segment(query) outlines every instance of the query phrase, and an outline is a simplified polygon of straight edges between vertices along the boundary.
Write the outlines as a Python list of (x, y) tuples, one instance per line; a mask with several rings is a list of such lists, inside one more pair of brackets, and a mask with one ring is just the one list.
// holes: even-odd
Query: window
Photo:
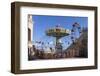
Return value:
[(28, 27), (28, 41), (32, 40), (31, 39), (31, 31)]

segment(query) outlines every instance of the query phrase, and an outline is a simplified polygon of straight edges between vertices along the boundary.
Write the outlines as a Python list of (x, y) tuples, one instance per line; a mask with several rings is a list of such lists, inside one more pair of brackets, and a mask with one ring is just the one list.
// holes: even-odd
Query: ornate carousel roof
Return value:
[(62, 28), (63, 27), (55, 26), (57, 27), (46, 30), (46, 35), (56, 37), (63, 37), (68, 35), (72, 32), (68, 29)]

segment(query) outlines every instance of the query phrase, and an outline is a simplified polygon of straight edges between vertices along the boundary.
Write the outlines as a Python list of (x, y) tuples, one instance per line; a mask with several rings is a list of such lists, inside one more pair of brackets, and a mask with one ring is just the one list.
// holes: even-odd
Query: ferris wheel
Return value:
[(78, 32), (79, 36), (81, 35), (82, 31), (81, 27), (79, 23), (75, 22), (72, 26), (71, 33), (71, 39), (73, 43), (75, 43), (77, 39), (77, 34)]

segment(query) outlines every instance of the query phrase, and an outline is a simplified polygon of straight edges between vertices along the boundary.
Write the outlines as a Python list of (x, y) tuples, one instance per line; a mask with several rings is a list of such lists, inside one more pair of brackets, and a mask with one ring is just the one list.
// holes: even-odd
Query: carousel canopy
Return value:
[(63, 37), (68, 35), (72, 32), (68, 29), (62, 28), (63, 27), (55, 26), (57, 27), (46, 30), (46, 35), (56, 37)]

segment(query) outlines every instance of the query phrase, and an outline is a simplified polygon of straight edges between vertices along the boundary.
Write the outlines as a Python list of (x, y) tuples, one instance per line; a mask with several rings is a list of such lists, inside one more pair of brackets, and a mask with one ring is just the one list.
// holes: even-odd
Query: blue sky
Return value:
[[(50, 28), (54, 28), (56, 25), (60, 24), (60, 27), (71, 30), (72, 29), (72, 25), (76, 22), (78, 22), (79, 23), (81, 27), (87, 27), (88, 25), (88, 18), (86, 17), (80, 17), (66, 16), (53, 16), (47, 15), (49, 16), (45, 15), (33, 15), (32, 18), (34, 23), (33, 30), (33, 42), (36, 41), (42, 41), (46, 43), (47, 42), (54, 42), (55, 38), (46, 36), (45, 31)], [(71, 42), (68, 37), (65, 37), (60, 40), (63, 42), (67, 41)], [(64, 46), (64, 48), (68, 46), (66, 46), (62, 45)]]

